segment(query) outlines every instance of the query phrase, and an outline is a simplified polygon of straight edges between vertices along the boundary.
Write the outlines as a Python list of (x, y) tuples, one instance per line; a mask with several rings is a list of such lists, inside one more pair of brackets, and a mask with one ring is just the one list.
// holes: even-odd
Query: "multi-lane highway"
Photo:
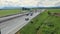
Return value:
[(25, 13), (24, 13), (20, 14), (22, 13), (13, 15), (1, 17), (0, 20), (0, 24), (3, 22), (16, 18), (23, 16), (31, 12), (27, 12)]
[[(3, 21), (3, 17), (2, 20), (3, 22), (0, 23), (0, 26), (1, 34), (14, 34), (24, 26), (33, 18), (42, 12), (44, 10), (39, 10), (41, 11), (32, 12), (33, 14), (31, 17), (30, 12), (28, 16), (24, 14), (23, 13), (21, 17), (21, 13), (20, 15), (16, 17), (15, 15), (15, 17), (11, 19), (11, 15), (10, 17), (5, 17)], [(29, 18), (28, 22), (27, 20), (26, 22), (25, 18)], [(10, 20), (8, 19), (7, 21), (6, 18), (10, 18)], [(4, 22), (4, 20), (5, 20), (5, 21)]]

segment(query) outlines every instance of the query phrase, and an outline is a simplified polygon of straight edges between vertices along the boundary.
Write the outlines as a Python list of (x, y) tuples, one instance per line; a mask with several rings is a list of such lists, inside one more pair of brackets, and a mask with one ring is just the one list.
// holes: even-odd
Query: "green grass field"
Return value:
[(10, 10), (0, 10), (0, 16), (4, 16), (14, 14), (20, 13), (20, 10), (18, 9), (14, 10), (14, 9)]
[(9, 9), (11, 10), (7, 9), (9, 10), (0, 10), (0, 17), (3, 16), (15, 14), (17, 14), (25, 11), (26, 12), (29, 10), (25, 10), (15, 9)]
[[(29, 23), (20, 30), (19, 29), (20, 33), (21, 34), (60, 34), (60, 16), (56, 16), (48, 15), (48, 12), (46, 11), (40, 14), (36, 17), (32, 19)], [(54, 12), (52, 13), (58, 12), (59, 14), (60, 10), (60, 9), (46, 9), (50, 12)]]

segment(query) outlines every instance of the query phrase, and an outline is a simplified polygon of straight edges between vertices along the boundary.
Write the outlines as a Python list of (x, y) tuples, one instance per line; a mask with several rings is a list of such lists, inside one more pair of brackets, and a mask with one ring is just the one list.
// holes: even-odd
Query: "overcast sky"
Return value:
[[(52, 7), (55, 6), (57, 3), (60, 4), (60, 0), (0, 0), (0, 8), (2, 8), (2, 7)], [(58, 2), (59, 2), (59, 3)]]

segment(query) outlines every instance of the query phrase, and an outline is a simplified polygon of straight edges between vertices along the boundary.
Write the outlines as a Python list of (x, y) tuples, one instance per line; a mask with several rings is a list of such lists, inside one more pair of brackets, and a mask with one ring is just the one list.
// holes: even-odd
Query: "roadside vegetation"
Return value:
[[(58, 13), (60, 13), (60, 9), (48, 9), (46, 10), (42, 13), (40, 14), (36, 17), (32, 19), (29, 23), (20, 30), (19, 29), (20, 34), (60, 34), (60, 16)], [(59, 16), (55, 16), (58, 15), (59, 15)]]

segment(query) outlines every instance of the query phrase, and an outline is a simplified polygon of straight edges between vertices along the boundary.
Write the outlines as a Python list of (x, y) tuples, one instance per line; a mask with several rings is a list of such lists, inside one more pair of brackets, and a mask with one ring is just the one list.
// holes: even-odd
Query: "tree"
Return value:
[(22, 10), (30, 10), (30, 8), (27, 8), (23, 7)]

